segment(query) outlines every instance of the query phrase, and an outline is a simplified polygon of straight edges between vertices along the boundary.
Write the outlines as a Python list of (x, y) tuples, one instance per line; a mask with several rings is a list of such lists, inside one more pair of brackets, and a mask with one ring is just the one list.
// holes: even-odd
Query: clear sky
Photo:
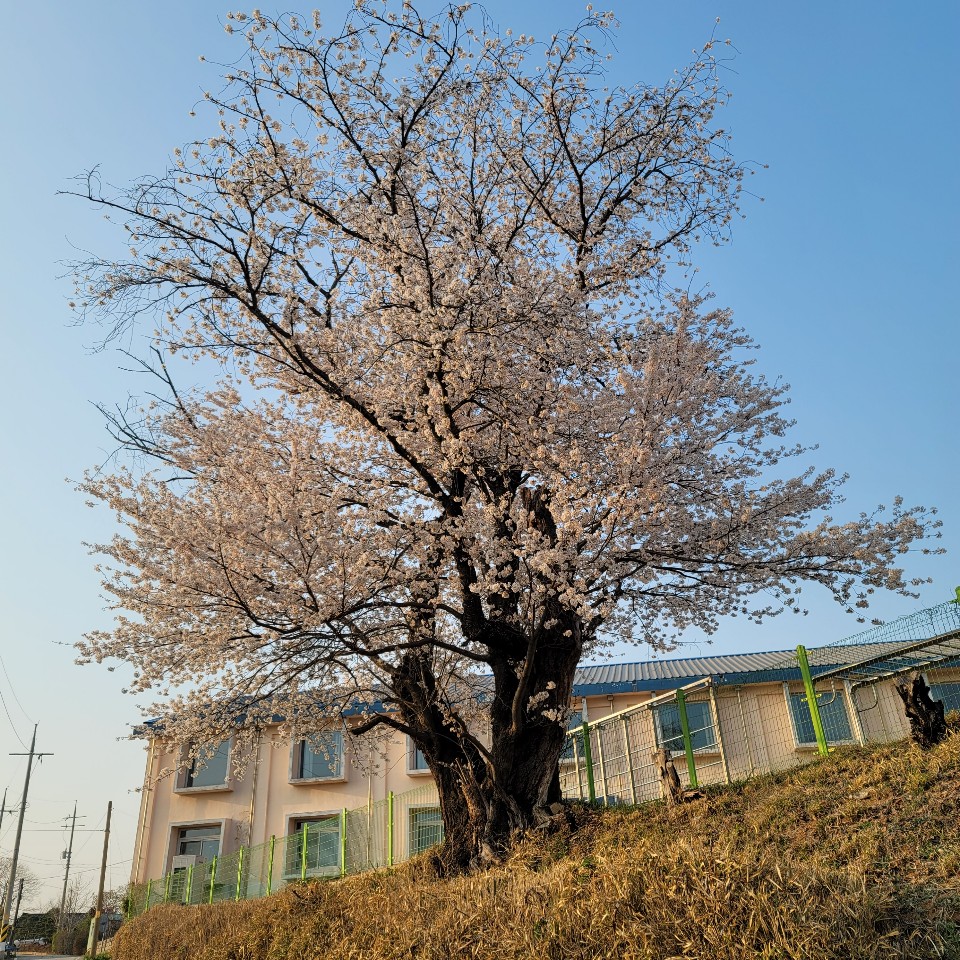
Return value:
[[(797, 440), (821, 445), (809, 462), (849, 472), (849, 510), (868, 510), (893, 498), (940, 507), (947, 556), (907, 558), (910, 573), (934, 579), (919, 601), (884, 596), (874, 611), (886, 619), (947, 599), (960, 581), (958, 480), (960, 326), (954, 289), (958, 271), (958, 90), (955, 45), (960, 29), (960, 6), (952, 0), (894, 4), (876, 0), (816, 0), (790, 5), (760, 0), (681, 0), (660, 4), (635, 1), (621, 4), (616, 80), (661, 82), (712, 34), (733, 39), (738, 53), (724, 73), (734, 97), (725, 117), (739, 159), (770, 165), (747, 184), (753, 191), (729, 246), (699, 251), (700, 277), (760, 343), (762, 371), (791, 383)], [(144, 758), (141, 745), (122, 741), (139, 712), (122, 692), (124, 668), (75, 667), (70, 646), (85, 631), (108, 623), (92, 562), (81, 543), (109, 537), (113, 518), (87, 509), (69, 481), (102, 459), (111, 446), (93, 402), (115, 403), (141, 388), (117, 351), (91, 352), (99, 333), (71, 325), (66, 263), (83, 249), (122, 252), (123, 237), (80, 202), (55, 195), (71, 178), (98, 164), (106, 181), (122, 185), (139, 174), (161, 172), (172, 149), (213, 129), (209, 115), (187, 116), (206, 88), (217, 86), (217, 68), (198, 59), (233, 60), (240, 47), (222, 31), (226, 6), (219, 0), (168, 0), (161, 4), (108, 0), (37, 0), (7, 6), (4, 22), (0, 227), (2, 446), (0, 457), (0, 694), (0, 792), (9, 784), (8, 806), (18, 802), (25, 761), (8, 756), (39, 722), (38, 747), (53, 753), (33, 775), (22, 857), (44, 885), (35, 907), (59, 897), (66, 837), (58, 827), (77, 799), (85, 828), (101, 828), (108, 798), (116, 804), (109, 885), (125, 882), (132, 852)], [(733, 652), (829, 642), (861, 629), (839, 607), (811, 592), (809, 618), (780, 618), (759, 629), (730, 620), (713, 640), (715, 651)], [(569, 0), (490, 0), (485, 7), (499, 25), (540, 37), (578, 21), (586, 4)], [(93, 887), (102, 835), (78, 831), (73, 868)], [(0, 830), (0, 854), (11, 851), (15, 817), (7, 815)], [(344, 4), (323, 5), (326, 23), (340, 23)]]

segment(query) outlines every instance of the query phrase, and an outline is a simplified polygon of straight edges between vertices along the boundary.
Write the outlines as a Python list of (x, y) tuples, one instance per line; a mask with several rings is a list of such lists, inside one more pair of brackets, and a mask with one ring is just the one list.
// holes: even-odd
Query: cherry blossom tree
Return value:
[[(256, 729), (280, 714), (293, 733), (317, 730), (346, 718), (357, 736), (382, 727), (407, 734), (423, 752), (439, 786), (446, 841), (438, 860), (452, 873), (497, 859), (514, 834), (542, 821), (558, 794), (558, 767), (575, 670), (584, 654), (627, 635), (665, 648), (690, 626), (710, 630), (732, 612), (758, 620), (797, 604), (797, 585), (812, 580), (852, 608), (878, 587), (910, 591), (896, 558), (930, 531), (929, 515), (917, 507), (834, 522), (843, 478), (790, 465), (806, 451), (787, 442), (786, 389), (752, 370), (749, 338), (705, 298), (673, 289), (697, 239), (722, 242), (735, 215), (743, 174), (714, 115), (725, 99), (710, 44), (663, 86), (609, 87), (605, 54), (614, 19), (598, 12), (544, 44), (500, 31), (465, 5), (426, 20), (412, 7), (361, 0), (341, 30), (324, 35), (318, 21), (235, 14), (227, 21), (246, 44), (246, 57), (209, 101), (219, 125), (209, 138), (177, 152), (169, 173), (109, 193), (92, 174), (77, 193), (127, 224), (130, 259), (82, 264), (78, 310), (105, 317), (115, 333), (148, 316), (155, 324), (153, 369), (166, 386), (139, 414), (113, 415), (115, 433), (135, 458), (90, 476), (84, 489), (117, 512), (123, 532), (103, 546), (105, 586), (119, 611), (113, 629), (88, 636), (81, 659), (118, 659), (134, 665), (133, 692), (155, 690), (163, 698), (164, 734), (191, 743)], [(169, 364), (172, 353), (218, 363), (214, 389), (180, 390)]]

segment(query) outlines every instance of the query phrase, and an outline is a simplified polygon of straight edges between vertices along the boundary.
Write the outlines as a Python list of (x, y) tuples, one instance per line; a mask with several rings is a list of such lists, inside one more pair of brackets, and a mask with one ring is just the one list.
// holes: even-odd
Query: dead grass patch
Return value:
[(680, 960), (684, 958), (789, 960), (960, 957), (960, 735), (925, 754), (904, 744), (844, 750), (807, 767), (710, 792), (703, 800), (671, 810), (655, 804), (631, 811), (578, 812), (572, 827), (521, 842), (507, 862), (482, 875), (443, 881), (431, 875), (424, 861), (334, 882), (297, 885), (264, 900), (197, 907), (160, 906), (123, 928), (115, 939), (115, 960), (443, 960), (447, 958), (567, 960)]

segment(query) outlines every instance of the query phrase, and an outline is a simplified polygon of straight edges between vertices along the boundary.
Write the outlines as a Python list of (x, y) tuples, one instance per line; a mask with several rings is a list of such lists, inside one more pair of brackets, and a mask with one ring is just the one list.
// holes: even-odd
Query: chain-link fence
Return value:
[(248, 847), (183, 866), (177, 866), (161, 878), (130, 886), (126, 916), (136, 916), (157, 903), (201, 904), (233, 899), (251, 899), (269, 895), (291, 882), (324, 877), (338, 877), (404, 861), (440, 842), (444, 838), (437, 791), (433, 782), (403, 794), (390, 793), (384, 801), (332, 815), (291, 822), (294, 829), (286, 836), (273, 836), (267, 843)]
[(701, 677), (687, 685), (608, 716), (582, 723), (568, 732), (568, 743), (560, 766), (563, 795), (607, 804), (638, 803), (662, 797), (662, 789), (657, 754), (667, 749), (684, 788), (741, 780), (796, 765), (844, 744), (894, 741), (908, 735), (909, 729), (896, 685), (904, 676), (919, 670), (929, 684), (933, 698), (942, 701), (947, 711), (960, 710), (960, 604), (950, 601), (830, 645), (769, 658), (762, 669)]

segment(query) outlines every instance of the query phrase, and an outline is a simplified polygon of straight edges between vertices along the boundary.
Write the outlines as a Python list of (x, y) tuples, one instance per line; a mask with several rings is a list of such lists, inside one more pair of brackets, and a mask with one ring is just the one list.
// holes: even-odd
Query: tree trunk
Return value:
[(669, 749), (663, 747), (653, 754), (660, 779), (663, 796), (668, 806), (673, 806), (683, 801), (684, 792)]
[(565, 740), (565, 720), (571, 696), (575, 671), (582, 650), (579, 630), (555, 628), (536, 643), (536, 653), (529, 660), (499, 659), (493, 663), (493, 688), (487, 713), (490, 727), (489, 748), (440, 695), (427, 657), (409, 653), (393, 681), (402, 722), (425, 757), (438, 786), (445, 839), (435, 859), (441, 874), (457, 875), (499, 861), (517, 836), (551, 818), (550, 805), (560, 800), (559, 759)]
[(916, 673), (897, 683), (896, 689), (904, 704), (905, 713), (910, 723), (911, 737), (921, 748), (927, 749), (945, 740), (947, 736), (947, 728), (943, 703), (932, 699), (929, 688), (920, 673)]

